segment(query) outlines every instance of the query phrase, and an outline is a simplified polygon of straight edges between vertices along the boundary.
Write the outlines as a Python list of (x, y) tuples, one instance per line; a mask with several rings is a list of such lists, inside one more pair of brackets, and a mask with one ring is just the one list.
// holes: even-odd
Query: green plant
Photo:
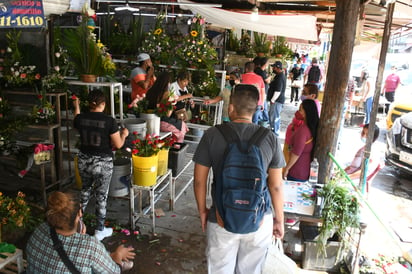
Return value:
[(235, 52), (239, 51), (240, 46), (240, 42), (239, 40), (233, 31), (229, 31), (229, 35), (228, 42), (226, 45), (226, 49), (230, 51), (235, 51)]
[(322, 209), (321, 216), (322, 224), (319, 230), (319, 234), (317, 242), (318, 244), (318, 250), (326, 256), (326, 246), (328, 239), (332, 237), (336, 233), (342, 241), (342, 244), (339, 251), (343, 250), (347, 244), (345, 240), (345, 234), (348, 228), (359, 228), (359, 203), (354, 191), (351, 191), (352, 187), (350, 185), (343, 177), (342, 173), (337, 173), (334, 178), (330, 179), (323, 187), (317, 191), (317, 195), (322, 198)]
[(142, 140), (138, 138), (138, 132), (133, 132), (133, 134), (135, 138), (136, 139), (132, 141), (132, 154), (136, 156), (144, 157), (148, 157), (156, 155), (159, 151), (161, 146), (162, 146), (162, 143), (158, 136), (155, 136), (148, 134)]
[(291, 56), (292, 56), (293, 52), (288, 46), (286, 40), (286, 38), (282, 36), (276, 36), (273, 42), (272, 53), (273, 56), (280, 55), (283, 57), (287, 58)]
[(82, 12), (82, 18), (79, 26), (74, 30), (69, 28), (65, 33), (64, 46), (67, 50), (71, 61), (79, 74), (92, 74), (97, 76), (111, 74), (115, 71), (115, 66), (111, 59), (111, 56), (106, 52), (107, 50), (103, 44), (99, 41), (97, 41), (96, 36), (93, 32), (95, 27), (91, 16), (89, 16), (88, 11), (85, 5)]
[(12, 230), (18, 228), (24, 228), (29, 226), (33, 220), (31, 214), (31, 210), (29, 206), (25, 200), (25, 194), (19, 191), (16, 197), (12, 198), (4, 195), (0, 191), (0, 218), (2, 226), (7, 230)]
[(265, 54), (269, 53), (270, 49), (271, 42), (268, 40), (267, 39), (267, 34), (262, 33), (254, 32), (254, 37), (253, 48), (256, 54), (260, 53), (264, 53)]

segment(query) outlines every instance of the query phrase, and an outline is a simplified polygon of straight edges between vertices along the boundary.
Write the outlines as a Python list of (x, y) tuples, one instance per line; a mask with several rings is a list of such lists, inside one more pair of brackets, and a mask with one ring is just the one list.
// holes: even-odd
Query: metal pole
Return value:
[(362, 190), (364, 195), (366, 187), (367, 171), (370, 155), (371, 148), (373, 140), (374, 131), (379, 104), (379, 100), (381, 91), (381, 83), (383, 79), (383, 74), (384, 68), (386, 61), (386, 55), (388, 50), (388, 46), (391, 30), (392, 20), (395, 4), (395, 2), (388, 4), (383, 35), (380, 53), (379, 63), (377, 76), (376, 80), (375, 91), (373, 101), (372, 111), (370, 116), (370, 120), (368, 134), (366, 143), (362, 162), (360, 178), (359, 182), (359, 186)]

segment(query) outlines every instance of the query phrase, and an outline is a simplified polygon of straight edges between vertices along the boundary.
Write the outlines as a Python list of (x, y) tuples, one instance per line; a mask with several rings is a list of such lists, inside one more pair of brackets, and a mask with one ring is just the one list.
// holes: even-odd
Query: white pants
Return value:
[(208, 262), (208, 274), (229, 274), (233, 273), (240, 274), (260, 274), (265, 261), (268, 249), (272, 241), (273, 227), (273, 218), (272, 214), (265, 214), (262, 224), (256, 232), (245, 234), (236, 234), (228, 231), (221, 227), (216, 223), (207, 222), (207, 242), (206, 254)]

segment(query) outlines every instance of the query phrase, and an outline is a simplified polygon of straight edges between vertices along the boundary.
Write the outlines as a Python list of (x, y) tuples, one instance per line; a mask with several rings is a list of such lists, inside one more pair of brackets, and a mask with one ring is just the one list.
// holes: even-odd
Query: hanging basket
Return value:
[(83, 74), (81, 75), (80, 76), (80, 80), (87, 83), (92, 83), (96, 82), (97, 78), (97, 75), (89, 74)]

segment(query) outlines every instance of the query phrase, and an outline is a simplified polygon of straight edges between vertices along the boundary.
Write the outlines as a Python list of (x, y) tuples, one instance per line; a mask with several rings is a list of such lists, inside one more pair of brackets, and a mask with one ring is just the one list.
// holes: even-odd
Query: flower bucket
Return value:
[(109, 189), (109, 196), (114, 197), (120, 197), (125, 196), (129, 194), (130, 176), (131, 171), (130, 166), (130, 158), (119, 158), (114, 161), (113, 171)]
[(155, 114), (151, 113), (140, 113), (139, 116), (146, 121), (147, 134), (153, 134), (157, 136), (160, 134), (160, 117)]
[(87, 83), (92, 83), (96, 82), (97, 78), (97, 76), (92, 74), (83, 74), (81, 75), (80, 76), (80, 80)]
[(168, 167), (168, 161), (169, 149), (161, 149), (158, 154), (158, 166), (157, 175), (160, 176), (166, 174)]
[(143, 157), (132, 155), (133, 163), (133, 176), (134, 184), (141, 186), (151, 186), (156, 184), (157, 175), (158, 161), (158, 155), (154, 155), (149, 157)]
[(130, 134), (131, 134), (135, 131), (137, 132), (140, 139), (141, 139), (145, 138), (146, 134), (146, 123), (144, 119), (134, 118), (128, 118), (124, 120), (124, 126), (128, 129)]

